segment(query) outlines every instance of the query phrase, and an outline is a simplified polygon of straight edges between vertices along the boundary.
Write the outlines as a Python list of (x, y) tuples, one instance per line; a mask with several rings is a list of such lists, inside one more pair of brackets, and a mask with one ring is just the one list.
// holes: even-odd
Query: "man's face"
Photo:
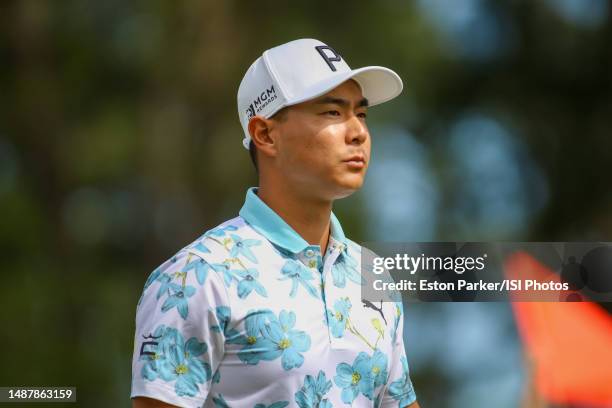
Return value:
[(362, 186), (370, 159), (371, 141), (366, 122), (367, 101), (363, 96), (360, 88), (354, 80), (348, 80), (324, 95), (315, 99), (289, 107), (285, 119), (280, 121), (274, 129), (278, 133), (277, 142), (277, 152), (275, 164), (282, 177), (288, 178), (291, 185), (306, 195), (332, 200), (348, 196)]

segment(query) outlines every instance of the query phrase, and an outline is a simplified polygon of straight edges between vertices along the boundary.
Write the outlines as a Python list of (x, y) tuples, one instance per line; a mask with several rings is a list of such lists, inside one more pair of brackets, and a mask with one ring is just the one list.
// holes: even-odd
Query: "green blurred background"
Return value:
[[(61, 1), (25, 0), (0, 3), (0, 243), (2, 282), (0, 289), (1, 385), (77, 385), (79, 407), (129, 407), (135, 308), (145, 280), (152, 270), (206, 230), (237, 214), (247, 188), (257, 182), (248, 154), (241, 146), (242, 133), (236, 111), (236, 89), (247, 67), (267, 48), (298, 38), (313, 37), (330, 44), (354, 67), (379, 64), (396, 70), (404, 81), (404, 93), (392, 102), (371, 109), (368, 118), (373, 139), (373, 161), (364, 190), (336, 204), (336, 210), (349, 236), (357, 241), (512, 240), (537, 241), (612, 241), (612, 192), (608, 178), (612, 165), (612, 50), (612, 5), (604, 0), (488, 1), (481, 0), (240, 2), (236, 1)], [(526, 378), (520, 343), (508, 304), (420, 304), (406, 306), (406, 344), (413, 380), (422, 407), (519, 407)]]

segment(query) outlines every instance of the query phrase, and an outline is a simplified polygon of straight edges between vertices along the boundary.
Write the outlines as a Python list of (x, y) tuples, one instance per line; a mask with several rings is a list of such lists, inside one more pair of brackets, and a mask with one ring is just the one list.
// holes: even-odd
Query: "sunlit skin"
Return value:
[(258, 151), (259, 173), (259, 197), (276, 212), (308, 242), (326, 249), (329, 236), (329, 224), (333, 201), (348, 196), (358, 190), (363, 184), (370, 160), (371, 140), (366, 122), (368, 101), (364, 97), (358, 84), (352, 80), (348, 80), (320, 97), (289, 107), (282, 117), (266, 119), (258, 116), (252, 118), (249, 124), (249, 131)]
[[(352, 80), (348, 80), (321, 97), (286, 108), (282, 115), (267, 119), (256, 115), (249, 123), (249, 132), (258, 152), (259, 182), (258, 196), (310, 244), (319, 245), (325, 251), (329, 239), (330, 217), (334, 200), (346, 197), (362, 187), (370, 160), (371, 140), (366, 123), (367, 103), (358, 84)], [(133, 399), (133, 408), (162, 408), (175, 406), (148, 398), (138, 397)], [(416, 401), (409, 408), (420, 408)], [(394, 407), (398, 401), (393, 400)]]
[[(366, 123), (367, 103), (355, 81), (349, 80), (324, 95), (313, 100), (289, 107), (285, 120), (252, 120), (249, 129), (253, 129), (253, 139), (259, 151), (260, 173), (260, 187), (265, 190), (267, 181), (282, 182), (292, 193), (307, 199), (329, 202), (350, 195), (362, 186), (369, 161), (371, 140)], [(363, 156), (366, 165), (355, 167), (349, 165), (344, 161), (356, 155)]]

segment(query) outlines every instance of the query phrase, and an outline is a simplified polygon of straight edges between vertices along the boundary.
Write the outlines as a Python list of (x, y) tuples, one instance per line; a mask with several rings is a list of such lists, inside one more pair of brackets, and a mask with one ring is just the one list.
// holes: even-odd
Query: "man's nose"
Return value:
[(361, 121), (359, 117), (354, 115), (347, 120), (347, 144), (362, 144), (367, 139), (368, 135), (368, 130), (365, 124)]

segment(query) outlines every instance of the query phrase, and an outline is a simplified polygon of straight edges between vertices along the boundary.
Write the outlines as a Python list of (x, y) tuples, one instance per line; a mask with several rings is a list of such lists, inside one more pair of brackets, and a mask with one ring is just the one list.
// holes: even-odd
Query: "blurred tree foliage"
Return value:
[[(247, 187), (257, 182), (247, 154), (240, 146), (241, 132), (235, 107), (237, 87), (247, 67), (266, 48), (300, 37), (320, 38), (342, 52), (353, 67), (369, 64), (393, 67), (405, 81), (405, 93), (393, 103), (373, 109), (372, 123), (392, 123), (409, 130), (422, 142), (443, 134), (456, 116), (474, 107), (495, 114), (517, 131), (548, 180), (549, 202), (533, 221), (524, 240), (608, 240), (612, 231), (612, 189), (607, 178), (611, 168), (612, 88), (612, 19), (607, 14), (600, 25), (584, 27), (560, 18), (545, 2), (493, 1), (481, 6), (507, 30), (505, 51), (486, 58), (465, 58), (447, 51), (453, 47), (422, 14), (423, 2), (341, 2), (135, 1), (62, 1), (25, 0), (1, 3), (0, 11), (0, 246), (2, 254), (1, 327), (3, 367), (0, 371), (0, 385), (77, 385), (80, 407), (128, 406), (135, 307), (146, 277), (153, 268), (204, 231), (237, 213)], [(414, 372), (414, 383), (428, 396), (449, 382), (443, 371)], [(346, 216), (346, 228), (356, 240), (369, 238), (354, 216)], [(359, 215), (361, 206), (341, 207), (341, 214)], [(439, 231), (438, 238), (452, 238), (452, 232)], [(438, 395), (434, 406), (444, 406)]]

